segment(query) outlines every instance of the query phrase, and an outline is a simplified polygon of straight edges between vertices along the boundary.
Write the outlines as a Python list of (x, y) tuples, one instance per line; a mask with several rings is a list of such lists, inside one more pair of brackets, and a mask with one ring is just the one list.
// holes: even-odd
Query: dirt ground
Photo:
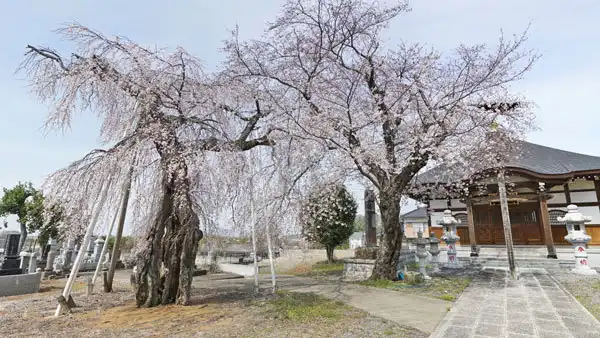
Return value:
[(201, 288), (202, 281), (194, 282), (192, 304), (188, 306), (166, 306), (148, 309), (139, 309), (135, 307), (133, 295), (126, 283), (121, 282), (115, 286), (115, 292), (108, 294), (101, 293), (99, 289), (90, 297), (85, 297), (83, 281), (75, 286), (74, 299), (78, 306), (71, 314), (54, 318), (53, 314), (57, 304), (56, 299), (66, 281), (64, 280), (43, 281), (42, 292), (35, 294), (0, 298), (0, 332), (9, 337), (203, 337), (385, 337), (426, 337), (427, 335), (417, 330), (400, 326), (345, 305), (318, 298), (303, 299), (293, 294), (272, 294), (265, 289), (257, 295), (246, 289)]

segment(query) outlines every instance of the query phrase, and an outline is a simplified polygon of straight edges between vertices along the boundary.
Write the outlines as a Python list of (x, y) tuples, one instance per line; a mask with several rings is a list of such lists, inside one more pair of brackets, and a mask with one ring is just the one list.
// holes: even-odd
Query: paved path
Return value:
[(325, 297), (341, 301), (351, 306), (362, 310), (374, 315), (394, 322), (401, 325), (412, 327), (427, 333), (431, 333), (445, 316), (451, 303), (443, 300), (428, 298), (396, 291), (355, 285), (341, 283), (343, 284), (321, 284), (313, 286), (301, 288), (294, 288), (289, 290), (299, 292), (309, 292), (319, 294)]
[(509, 279), (506, 271), (496, 270), (476, 276), (471, 284), (463, 293), (455, 305), (431, 336), (448, 338), (457, 337), (534, 337), (549, 338), (558, 337), (562, 338), (571, 337), (600, 337), (600, 323), (588, 312), (555, 280), (545, 272), (521, 272), (519, 279), (515, 281)]

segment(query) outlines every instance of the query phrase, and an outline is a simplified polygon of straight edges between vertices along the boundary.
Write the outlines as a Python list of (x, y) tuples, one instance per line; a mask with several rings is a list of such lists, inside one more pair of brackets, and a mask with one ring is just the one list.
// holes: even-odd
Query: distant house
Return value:
[(365, 236), (364, 232), (355, 232), (350, 236), (349, 241), (349, 245), (350, 249), (355, 249), (361, 247), (365, 245)]
[(428, 220), (429, 216), (426, 207), (421, 207), (406, 213), (400, 216), (403, 229), (406, 238), (417, 238), (419, 229), (423, 230), (423, 237), (429, 237)]

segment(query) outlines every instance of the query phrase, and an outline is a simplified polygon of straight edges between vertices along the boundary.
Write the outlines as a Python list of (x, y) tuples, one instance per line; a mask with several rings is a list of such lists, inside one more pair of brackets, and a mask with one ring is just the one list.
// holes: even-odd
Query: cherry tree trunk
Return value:
[(396, 268), (402, 243), (403, 234), (401, 230), (399, 213), (400, 213), (400, 196), (396, 193), (395, 189), (387, 189), (388, 192), (382, 192), (380, 195), (379, 207), (381, 215), (382, 227), (382, 237), (371, 279), (384, 279), (393, 280), (397, 279), (397, 273)]
[(146, 247), (138, 256), (136, 279), (136, 302), (138, 306), (149, 307), (158, 305), (175, 303), (179, 305), (188, 305), (195, 261), (199, 242), (203, 235), (199, 227), (199, 219), (192, 207), (188, 169), (185, 159), (182, 146), (178, 140), (174, 128), (164, 119), (156, 115), (150, 117), (155, 129), (165, 131), (153, 135), (156, 148), (161, 158), (162, 180), (162, 203), (155, 219), (146, 236)]

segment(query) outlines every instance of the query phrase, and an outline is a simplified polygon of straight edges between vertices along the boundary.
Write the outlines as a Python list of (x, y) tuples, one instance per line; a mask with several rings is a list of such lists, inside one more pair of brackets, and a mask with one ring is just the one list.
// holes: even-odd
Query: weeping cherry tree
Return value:
[(74, 115), (80, 111), (96, 114), (102, 121), (100, 140), (107, 148), (94, 150), (80, 160), (52, 175), (46, 185), (49, 195), (69, 196), (66, 209), (73, 213), (89, 214), (93, 196), (99, 196), (104, 180), (112, 180), (110, 196), (115, 201), (130, 165), (134, 166), (136, 196), (146, 196), (133, 214), (133, 231), (143, 236), (138, 243), (136, 303), (148, 307), (170, 303), (187, 304), (190, 298), (190, 289), (198, 244), (203, 235), (192, 199), (193, 184), (190, 177), (201, 179), (207, 152), (241, 152), (260, 146), (272, 145), (271, 131), (263, 123), (272, 117), (258, 95), (242, 97), (248, 90), (235, 90), (239, 83), (219, 74), (204, 74), (198, 59), (181, 48), (171, 52), (143, 47), (123, 37), (111, 38), (78, 24), (57, 30), (61, 36), (75, 45), (75, 49), (64, 56), (49, 47), (28, 45), (21, 69), (27, 76), (38, 99), (50, 105), (47, 128), (67, 129)]

